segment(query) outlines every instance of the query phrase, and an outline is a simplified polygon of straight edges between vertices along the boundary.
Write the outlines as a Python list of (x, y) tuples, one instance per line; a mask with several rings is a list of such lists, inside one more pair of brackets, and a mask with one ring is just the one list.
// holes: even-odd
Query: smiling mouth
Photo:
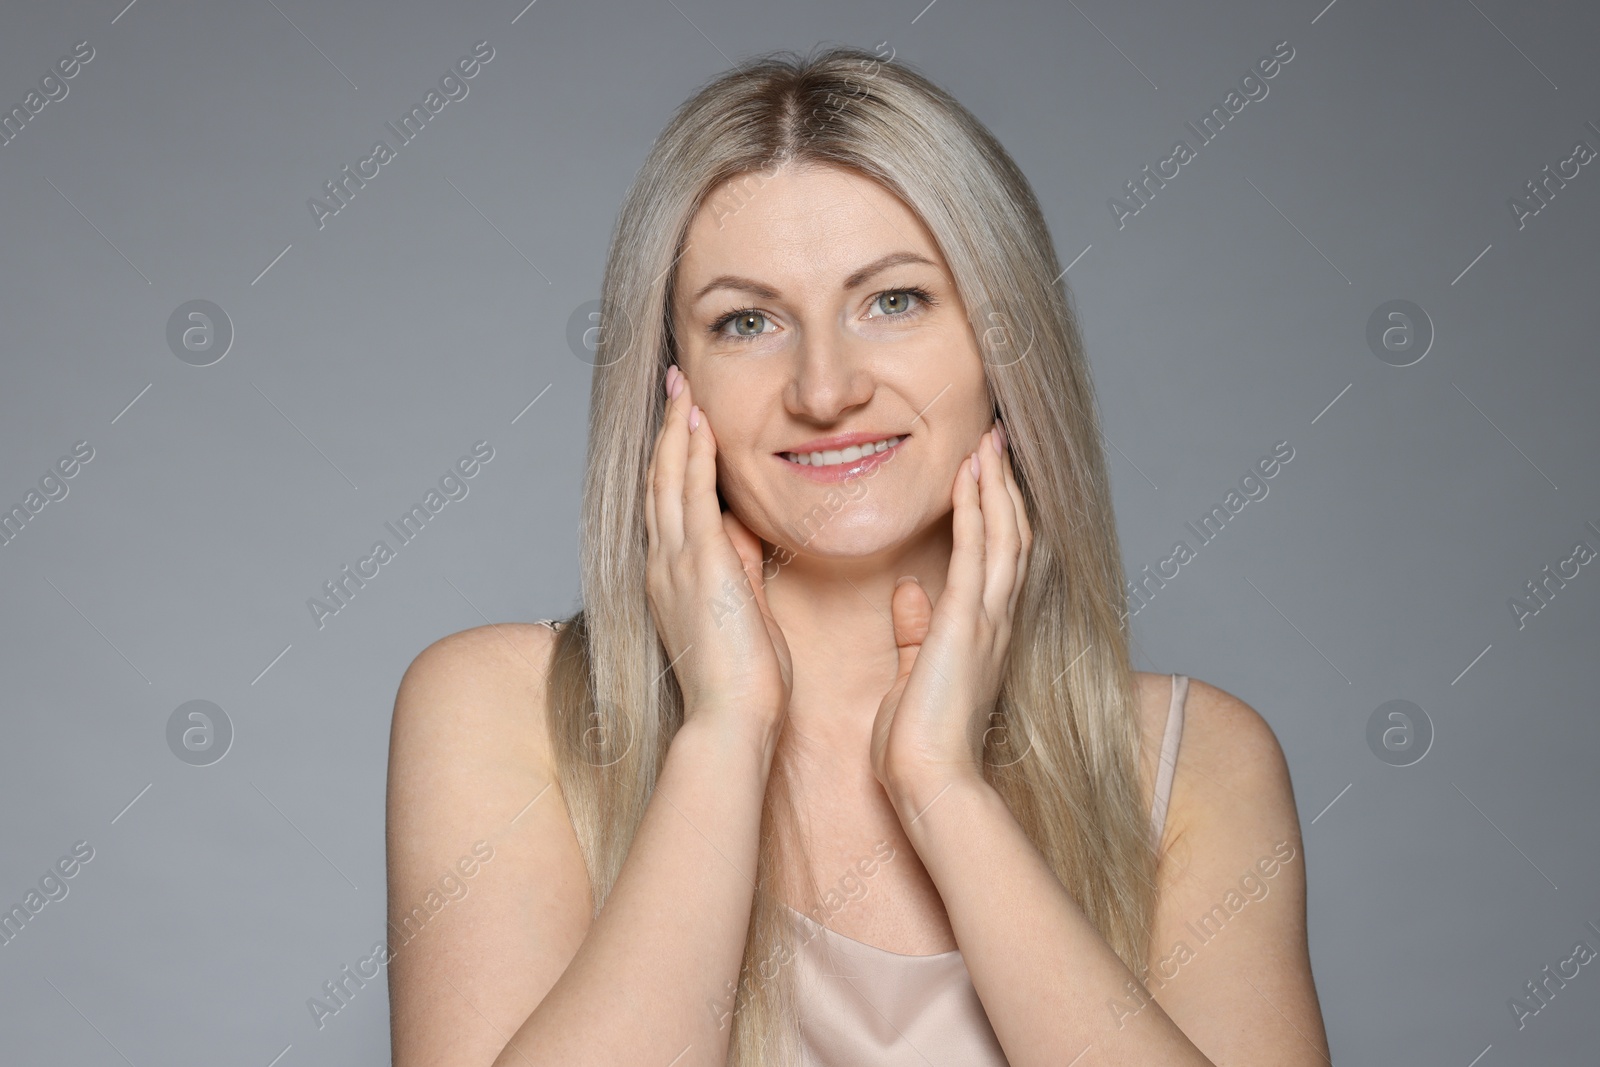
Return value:
[(875, 442), (852, 446), (841, 450), (829, 450), (807, 453), (785, 452), (778, 453), (782, 458), (798, 465), (823, 468), (849, 466), (865, 457), (888, 451), (907, 439), (910, 435), (900, 435)]

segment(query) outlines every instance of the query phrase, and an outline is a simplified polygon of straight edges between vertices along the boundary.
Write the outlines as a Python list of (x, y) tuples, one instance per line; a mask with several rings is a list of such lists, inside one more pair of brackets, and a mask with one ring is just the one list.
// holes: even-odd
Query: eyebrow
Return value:
[[(938, 268), (937, 264), (924, 256), (910, 251), (898, 251), (886, 255), (860, 268), (846, 278), (841, 287), (844, 292), (853, 289), (880, 272), (894, 266), (910, 263), (919, 263)], [(762, 299), (771, 300), (779, 299), (780, 293), (763, 283), (741, 276), (725, 274), (713, 279), (695, 293), (690, 303), (696, 303), (714, 289), (725, 288), (748, 292)]]

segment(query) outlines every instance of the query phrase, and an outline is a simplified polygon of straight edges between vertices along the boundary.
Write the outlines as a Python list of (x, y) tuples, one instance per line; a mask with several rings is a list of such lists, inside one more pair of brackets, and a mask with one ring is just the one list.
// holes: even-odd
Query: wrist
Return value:
[(886, 790), (908, 836), (913, 836), (927, 824), (927, 816), (939, 806), (955, 799), (964, 800), (977, 795), (985, 799), (995, 792), (976, 770), (963, 768), (950, 770), (924, 770), (897, 775), (891, 778)]
[(745, 708), (723, 710), (709, 707), (686, 709), (685, 719), (672, 743), (677, 744), (677, 737), (685, 737), (689, 744), (725, 754), (753, 754), (760, 762), (763, 769), (770, 769), (782, 720), (777, 717), (758, 713)]

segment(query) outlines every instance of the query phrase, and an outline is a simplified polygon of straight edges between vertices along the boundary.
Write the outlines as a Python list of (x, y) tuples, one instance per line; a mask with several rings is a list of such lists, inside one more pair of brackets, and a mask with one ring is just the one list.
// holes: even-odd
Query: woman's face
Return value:
[[(813, 556), (865, 556), (903, 545), (949, 514), (957, 466), (975, 449), (994, 416), (977, 342), (935, 239), (913, 212), (888, 190), (861, 174), (833, 167), (810, 166), (744, 175), (714, 191), (691, 222), (675, 279), (673, 319), (680, 365), (718, 443), (718, 486), (731, 511), (762, 540)], [(794, 453), (843, 449), (820, 439), (862, 433), (870, 442), (905, 436), (898, 445), (865, 461), (838, 455), (808, 456), (822, 465), (801, 465)]]

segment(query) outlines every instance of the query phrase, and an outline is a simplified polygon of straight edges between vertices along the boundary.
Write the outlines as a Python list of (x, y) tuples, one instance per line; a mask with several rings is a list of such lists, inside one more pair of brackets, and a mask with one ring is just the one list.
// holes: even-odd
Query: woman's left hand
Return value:
[(1020, 489), (1015, 479), (1000, 423), (980, 438), (977, 452), (980, 474), (974, 479), (971, 456), (963, 459), (953, 487), (953, 548), (945, 586), (936, 608), (918, 582), (904, 580), (893, 592), (891, 609), (899, 660), (898, 676), (879, 706), (872, 735), (871, 758), (875, 775), (898, 805), (962, 777), (982, 776), (983, 739), (998, 697), (1016, 605), (1025, 581), (1032, 538)]

